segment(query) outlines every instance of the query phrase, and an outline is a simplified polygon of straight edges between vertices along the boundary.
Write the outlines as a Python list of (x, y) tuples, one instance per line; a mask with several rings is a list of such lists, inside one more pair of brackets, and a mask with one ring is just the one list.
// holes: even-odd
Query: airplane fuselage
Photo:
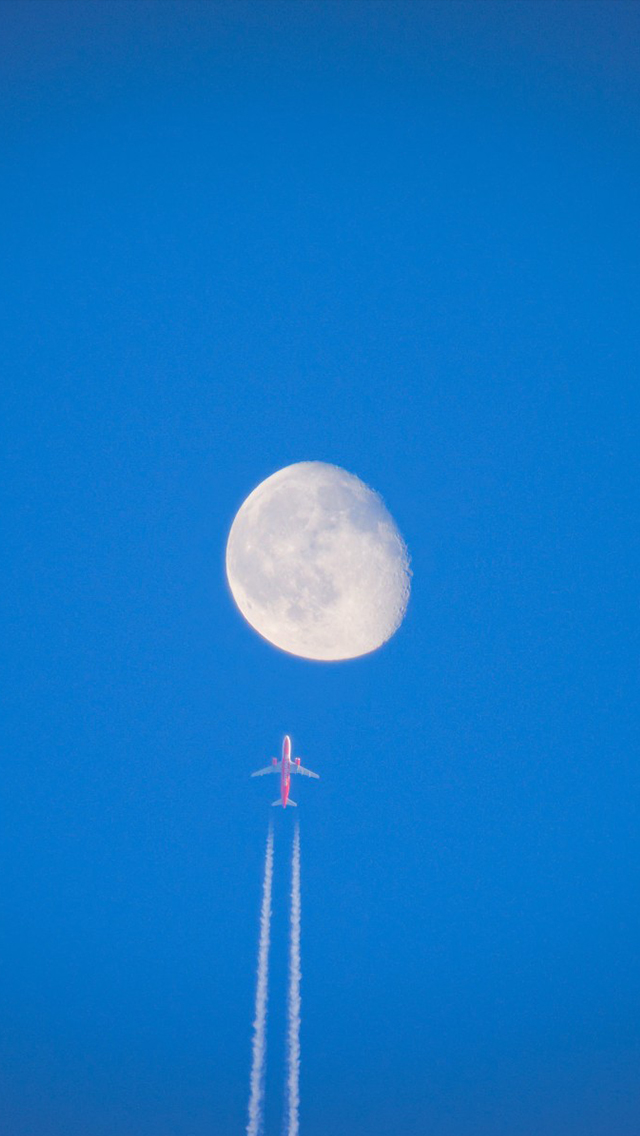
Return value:
[(290, 790), (291, 768), (291, 741), (289, 735), (285, 735), (283, 742), (281, 765), (281, 793), (282, 805), (286, 808)]

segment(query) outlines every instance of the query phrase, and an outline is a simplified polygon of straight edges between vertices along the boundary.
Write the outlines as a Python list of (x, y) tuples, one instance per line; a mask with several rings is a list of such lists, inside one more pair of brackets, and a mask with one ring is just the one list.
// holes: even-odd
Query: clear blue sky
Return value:
[[(302, 1136), (636, 1136), (640, 1128), (639, 841), (635, 496), (637, 482), (640, 6), (625, 2), (211, 2), (4, 2), (0, 11), (3, 349), (5, 714), (2, 731), (0, 1113), (7, 1136), (234, 1136), (245, 1128), (261, 864), (272, 787), (247, 778), (289, 731), (321, 782), (299, 787), (303, 888)], [(380, 653), (344, 665), (309, 664), (273, 650), (243, 623), (225, 588), (225, 536), (239, 503), (261, 479), (290, 462), (316, 459), (341, 464), (380, 491), (409, 544), (415, 580), (404, 626)], [(269, 1064), (269, 1136), (281, 1130), (286, 870), (292, 815), (276, 818), (276, 896)]]

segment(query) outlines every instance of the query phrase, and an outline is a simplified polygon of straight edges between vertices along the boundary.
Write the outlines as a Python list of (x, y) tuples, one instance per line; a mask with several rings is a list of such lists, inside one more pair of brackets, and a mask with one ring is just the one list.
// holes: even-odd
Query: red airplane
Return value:
[(299, 758), (291, 759), (291, 740), (289, 736), (285, 735), (282, 748), (282, 757), (279, 762), (274, 756), (270, 765), (251, 774), (252, 777), (261, 776), (265, 774), (281, 773), (280, 789), (281, 797), (272, 803), (275, 807), (281, 804), (284, 809), (288, 806), (297, 807), (296, 802), (289, 798), (291, 773), (302, 774), (312, 778), (319, 779), (319, 775), (301, 766)]

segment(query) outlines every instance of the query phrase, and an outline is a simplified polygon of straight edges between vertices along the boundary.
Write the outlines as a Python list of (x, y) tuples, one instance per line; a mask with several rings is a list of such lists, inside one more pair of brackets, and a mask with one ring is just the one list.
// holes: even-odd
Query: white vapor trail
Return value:
[(263, 1125), (263, 1108), (266, 1062), (266, 1035), (268, 988), (268, 969), (270, 938), (271, 904), (273, 869), (273, 828), (270, 824), (267, 838), (260, 921), (255, 1010), (253, 1026), (252, 1057), (248, 1111), (247, 1136), (260, 1136)]
[(285, 1127), (287, 1136), (299, 1136), (299, 1109), (300, 1037), (301, 1003), (300, 993), (301, 971), (300, 939), (301, 927), (300, 856), (300, 843), (299, 824), (296, 823), (293, 842), (290, 932), (288, 1007), (287, 1054), (288, 1061), (286, 1087), (286, 1106)]

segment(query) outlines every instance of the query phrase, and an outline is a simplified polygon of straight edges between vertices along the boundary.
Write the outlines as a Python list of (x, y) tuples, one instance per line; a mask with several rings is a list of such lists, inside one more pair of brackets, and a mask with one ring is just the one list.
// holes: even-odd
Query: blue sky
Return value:
[[(638, 952), (637, 577), (638, 176), (640, 8), (631, 2), (453, 3), (32, 2), (7, 0), (1, 10), (3, 364), (5, 704), (0, 842), (3, 894), (0, 1110), (10, 1136), (230, 1136), (245, 1128), (260, 882), (271, 787), (247, 778), (288, 732), (322, 781), (299, 788), (303, 897), (302, 1133), (306, 1136), (635, 1136), (640, 1121)], [(412, 553), (413, 593), (404, 626), (382, 651), (348, 664), (314, 665), (273, 650), (240, 619), (224, 583), (224, 547), (231, 520), (248, 491), (276, 469), (300, 459), (337, 462), (381, 492)], [(276, 815), (274, 944), (268, 1082), (268, 1133), (280, 1131), (283, 1072), (287, 876), (292, 816)]]

